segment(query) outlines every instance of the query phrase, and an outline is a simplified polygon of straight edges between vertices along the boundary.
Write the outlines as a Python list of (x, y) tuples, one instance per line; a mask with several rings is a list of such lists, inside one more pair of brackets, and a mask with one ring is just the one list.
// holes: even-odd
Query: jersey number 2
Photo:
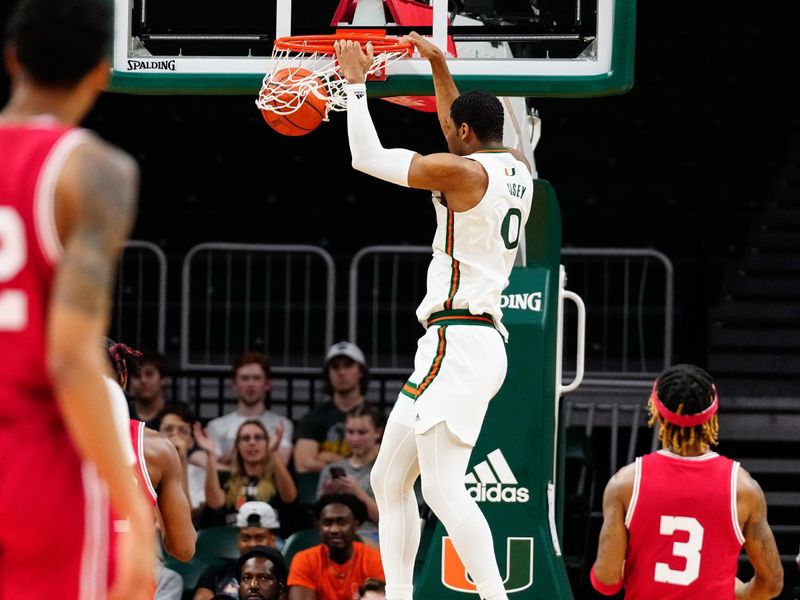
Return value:
[(21, 331), (27, 326), (27, 296), (23, 290), (11, 289), (5, 289), (4, 284), (14, 278), (24, 267), (27, 257), (27, 250), (24, 224), (18, 212), (13, 208), (6, 206), (0, 206), (0, 331)]
[(667, 563), (657, 562), (655, 566), (654, 580), (658, 582), (684, 586), (688, 586), (698, 578), (704, 533), (704, 527), (693, 517), (676, 517), (663, 515), (660, 521), (660, 535), (671, 536), (677, 531), (686, 531), (689, 535), (687, 542), (673, 542), (673, 556), (685, 558), (686, 564), (684, 570), (672, 570)]

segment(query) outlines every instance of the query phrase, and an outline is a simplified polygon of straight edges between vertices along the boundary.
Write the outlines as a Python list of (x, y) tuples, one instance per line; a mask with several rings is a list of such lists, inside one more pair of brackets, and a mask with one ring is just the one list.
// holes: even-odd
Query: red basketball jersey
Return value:
[(739, 463), (712, 452), (698, 457), (683, 457), (663, 450), (636, 459), (634, 489), (625, 522), (629, 533), (629, 541), (624, 578), (626, 600), (712, 600), (735, 600), (734, 581), (737, 573), (738, 559), (744, 539), (738, 520), (736, 498)]
[(60, 420), (47, 370), (45, 345), (47, 312), (55, 268), (61, 253), (61, 246), (56, 229), (54, 211), (55, 186), (64, 163), (74, 148), (85, 140), (88, 134), (85, 130), (66, 127), (51, 120), (40, 119), (22, 124), (0, 124), (0, 252), (0, 378), (0, 423)]
[(136, 459), (135, 469), (137, 480), (144, 490), (149, 502), (154, 507), (157, 503), (157, 493), (151, 481), (146, 465), (144, 445), (144, 440), (145, 422), (132, 419), (130, 421), (130, 435)]

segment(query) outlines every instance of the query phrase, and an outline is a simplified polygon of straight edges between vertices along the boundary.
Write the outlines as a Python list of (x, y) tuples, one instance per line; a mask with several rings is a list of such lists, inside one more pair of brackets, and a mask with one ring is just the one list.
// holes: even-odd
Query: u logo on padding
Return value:
[[(531, 586), (533, 581), (533, 537), (508, 537), (507, 542), (506, 561), (506, 574), (503, 584), (508, 593), (518, 592)], [(442, 540), (442, 567), (441, 578), (445, 587), (460, 592), (477, 594), (477, 590), (460, 558), (457, 553), (450, 537), (444, 536)]]

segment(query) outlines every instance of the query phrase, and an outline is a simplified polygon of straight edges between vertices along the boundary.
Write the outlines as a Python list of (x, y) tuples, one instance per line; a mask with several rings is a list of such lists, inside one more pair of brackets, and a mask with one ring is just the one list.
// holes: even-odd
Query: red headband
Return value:
[(120, 343), (116, 343), (108, 349), (109, 354), (115, 362), (115, 367), (120, 374), (127, 375), (127, 368), (122, 355), (124, 354), (136, 358), (141, 357), (142, 353), (127, 346), (127, 345)]
[(658, 380), (653, 385), (651, 398), (658, 412), (667, 422), (680, 427), (692, 427), (706, 423), (711, 417), (717, 413), (718, 407), (718, 395), (715, 386), (711, 385), (714, 392), (714, 399), (711, 405), (700, 413), (685, 415), (676, 413), (668, 409), (661, 401), (658, 396), (657, 389)]

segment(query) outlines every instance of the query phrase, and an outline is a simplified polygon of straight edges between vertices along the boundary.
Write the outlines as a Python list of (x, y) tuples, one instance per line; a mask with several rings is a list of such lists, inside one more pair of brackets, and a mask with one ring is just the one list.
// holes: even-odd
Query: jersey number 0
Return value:
[(519, 243), (520, 234), (522, 219), (522, 212), (516, 208), (510, 208), (507, 212), (503, 220), (501, 227), (501, 235), (506, 248), (509, 250), (516, 248)]

